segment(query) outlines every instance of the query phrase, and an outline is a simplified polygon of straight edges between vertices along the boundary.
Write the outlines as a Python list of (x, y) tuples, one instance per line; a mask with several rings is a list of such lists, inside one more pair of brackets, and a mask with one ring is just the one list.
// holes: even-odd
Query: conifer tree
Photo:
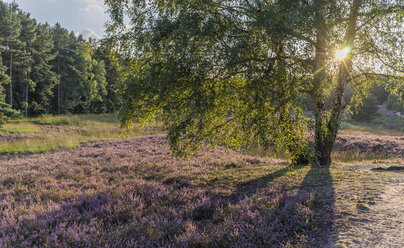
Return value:
[[(30, 14), (19, 9), (17, 3), (7, 4), (0, 0), (0, 99), (1, 111), (11, 113), (10, 106), (3, 103), (7, 99), (14, 109), (24, 112), (26, 117), (52, 113), (103, 113), (109, 111), (114, 111), (118, 108), (120, 100), (116, 91), (118, 72), (105, 52), (101, 50), (96, 40), (87, 41), (63, 28), (59, 23), (52, 27), (47, 24), (37, 24), (36, 20), (31, 18)], [(7, 86), (7, 90), (2, 89)]]
[(9, 76), (6, 74), (7, 68), (3, 63), (3, 55), (6, 50), (7, 50), (6, 43), (8, 35), (9, 26), (8, 23), (9, 9), (7, 5), (4, 2), (0, 1), (0, 87), (4, 86), (9, 80)]
[(75, 47), (71, 45), (69, 34), (68, 30), (64, 29), (58, 22), (51, 30), (51, 34), (53, 39), (54, 45), (53, 51), (56, 55), (55, 59), (52, 61), (53, 69), (56, 74), (58, 79), (57, 86), (54, 90), (54, 101), (52, 102), (56, 113), (60, 114), (65, 112), (66, 85), (69, 78), (69, 73), (67, 72), (75, 66), (73, 66), (72, 49), (74, 52)]
[(15, 107), (24, 111), (26, 118), (28, 115), (28, 109), (29, 93), (35, 86), (35, 82), (31, 78), (31, 73), (34, 62), (33, 57), (37, 52), (34, 47), (34, 43), (36, 39), (36, 32), (37, 24), (35, 20), (31, 18), (29, 14), (22, 11), (18, 11), (18, 17), (21, 24), (21, 30), (16, 49), (18, 49), (18, 53), (16, 55), (14, 60), (16, 65), (15, 72), (15, 82), (14, 89), (15, 93), (13, 96), (15, 100)]
[(4, 54), (7, 50), (7, 42), (10, 37), (15, 36), (11, 29), (12, 27), (10, 20), (10, 15), (11, 15), (9, 7), (4, 2), (0, 1), (0, 126), (6, 121), (8, 117), (14, 116), (18, 114), (18, 111), (12, 110), (10, 105), (5, 102), (6, 95), (5, 94), (4, 86), (9, 83), (10, 78), (6, 72), (8, 68), (3, 63), (3, 58)]
[(120, 95), (118, 91), (120, 79), (120, 75), (117, 64), (113, 62), (109, 55), (109, 51), (108, 47), (107, 42), (102, 41), (98, 46), (93, 46), (95, 50), (94, 58), (98, 61), (103, 61), (105, 65), (105, 72), (106, 70), (105, 78), (107, 83), (106, 86), (107, 95), (103, 99), (103, 104), (105, 104), (106, 110), (108, 112), (115, 112), (119, 110), (121, 106), (122, 100)]
[(10, 106), (13, 107), (14, 93), (13, 95), (14, 86), (14, 82), (13, 71), (15, 63), (14, 56), (18, 56), (19, 52), (18, 48), (20, 47), (21, 43), (18, 38), (21, 32), (21, 24), (17, 14), (19, 10), (18, 9), (18, 5), (14, 2), (8, 5), (8, 14), (9, 15), (5, 16), (6, 20), (6, 29), (4, 30), (6, 38), (5, 42), (7, 46), (8, 62), (9, 78), (8, 97)]
[(33, 64), (31, 74), (31, 78), (34, 83), (34, 87), (31, 88), (32, 92), (30, 95), (29, 108), (29, 113), (36, 115), (51, 113), (52, 109), (50, 105), (53, 95), (53, 91), (58, 81), (56, 73), (52, 71), (52, 66), (51, 61), (55, 59), (56, 53), (52, 52), (54, 46), (52, 37), (49, 31), (49, 26), (40, 24), (37, 28), (35, 41), (32, 45), (35, 52), (33, 55)]
[(8, 101), (12, 107), (13, 103), (13, 66), (14, 64), (13, 57), (16, 52), (14, 46), (18, 44), (18, 37), (20, 33), (20, 24), (16, 14), (17, 10), (16, 4), (7, 4), (1, 1), (0, 2), (0, 61), (0, 80), (3, 80), (3, 86), (8, 83)]

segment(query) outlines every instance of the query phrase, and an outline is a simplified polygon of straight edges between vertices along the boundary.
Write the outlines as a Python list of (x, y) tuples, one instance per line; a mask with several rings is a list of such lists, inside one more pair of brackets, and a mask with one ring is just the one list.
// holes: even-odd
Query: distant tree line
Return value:
[(7, 116), (15, 115), (17, 111), (26, 117), (47, 114), (58, 114), (103, 113), (116, 111), (120, 106), (120, 99), (117, 93), (118, 72), (117, 68), (111, 60), (103, 42), (90, 39), (86, 41), (82, 36), (78, 36), (57, 24), (53, 27), (47, 24), (38, 23), (27, 13), (18, 8), (16, 3), (7, 4), (0, 0), (0, 120)]

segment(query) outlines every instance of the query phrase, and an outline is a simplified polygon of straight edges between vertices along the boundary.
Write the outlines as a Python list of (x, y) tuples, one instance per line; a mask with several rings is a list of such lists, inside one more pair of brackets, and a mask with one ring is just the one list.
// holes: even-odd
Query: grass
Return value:
[(358, 150), (354, 150), (356, 151), (335, 151), (332, 153), (332, 157), (333, 161), (344, 162), (366, 161), (370, 161), (379, 160), (386, 158), (386, 154), (380, 154), (372, 152), (362, 152)]
[[(73, 148), (85, 142), (92, 141), (114, 139), (118, 139), (122, 138), (122, 132), (119, 122), (114, 114), (108, 114), (96, 115), (92, 114), (90, 115), (75, 115), (53, 116), (47, 115), (39, 117), (26, 119), (25, 118), (15, 119), (4, 125), (0, 130), (0, 154), (42, 153), (51, 151), (62, 148)], [(363, 123), (351, 121), (342, 123), (340, 134), (345, 135), (353, 135), (357, 136), (373, 134), (392, 136), (400, 136), (404, 135), (404, 118), (378, 118), (368, 123)], [(383, 154), (366, 154), (358, 151), (346, 152), (339, 152), (335, 151), (333, 157), (339, 161), (358, 161), (383, 158)], [(163, 133), (161, 124), (153, 124), (142, 130), (136, 125), (127, 135), (131, 137), (154, 134)], [(258, 156), (277, 156), (280, 158), (286, 158), (285, 154), (277, 154), (260, 150), (254, 147), (249, 147), (245, 149), (248, 154)]]
[(398, 117), (378, 117), (367, 122), (359, 122), (351, 120), (342, 122), (341, 129), (340, 133), (345, 134), (356, 134), (367, 133), (380, 135), (391, 136), (404, 136), (404, 118)]
[[(73, 148), (82, 143), (92, 141), (114, 139), (119, 139), (123, 137), (119, 122), (114, 114), (104, 114), (102, 115), (82, 115), (60, 116), (45, 116), (27, 119), (15, 119), (6, 124), (0, 129), (0, 134), (4, 135), (0, 139), (0, 154), (42, 153), (51, 151), (62, 148)], [(131, 137), (161, 133), (162, 129), (160, 124), (154, 124), (142, 129), (136, 126), (126, 134)]]
[(98, 126), (119, 126), (119, 122), (117, 118), (114, 114), (89, 114), (87, 115), (63, 115), (59, 116), (45, 115), (38, 117), (26, 119), (24, 118), (15, 119), (10, 121), (12, 123), (31, 123), (39, 125), (52, 125), (61, 126), (65, 125), (78, 126), (94, 126), (94, 124)]
[(0, 129), (0, 134), (7, 134), (26, 133), (37, 133), (41, 131), (41, 128), (36, 125), (32, 123), (5, 123)]

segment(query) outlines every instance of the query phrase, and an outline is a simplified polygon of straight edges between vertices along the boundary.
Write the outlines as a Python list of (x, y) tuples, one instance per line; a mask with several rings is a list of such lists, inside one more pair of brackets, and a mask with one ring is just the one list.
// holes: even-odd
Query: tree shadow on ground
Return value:
[(332, 247), (333, 241), (332, 233), (335, 216), (334, 217), (335, 199), (335, 193), (332, 178), (329, 167), (316, 166), (312, 166), (308, 173), (307, 173), (300, 186), (298, 193), (299, 194), (313, 193), (315, 197), (315, 211), (322, 221), (320, 224), (320, 229), (308, 234), (308, 247)]
[(379, 167), (371, 169), (373, 171), (379, 171), (384, 172), (382, 171), (398, 172), (404, 172), (404, 167), (402, 166), (391, 166), (387, 168)]
[(302, 168), (299, 166), (288, 166), (284, 168), (259, 178), (254, 179), (244, 183), (237, 185), (237, 187), (235, 191), (229, 196), (230, 201), (233, 203), (238, 203), (242, 201), (247, 198), (251, 197), (261, 189), (268, 185), (269, 183), (273, 181), (277, 178), (284, 176), (287, 172), (291, 172), (299, 168)]
[[(14, 238), (16, 234), (23, 233), (28, 236), (20, 236), (11, 242), (15, 248), (21, 244), (27, 244), (38, 247), (49, 246), (63, 242), (65, 247), (103, 247), (106, 243), (118, 241), (123, 237), (130, 237), (135, 238), (142, 234), (142, 238), (149, 240), (154, 244), (158, 244), (163, 239), (182, 229), (189, 220), (199, 221), (194, 217), (201, 218), (201, 224), (208, 223), (214, 214), (216, 204), (211, 204), (211, 199), (197, 204), (190, 203), (197, 193), (202, 200), (205, 196), (203, 191), (188, 191), (188, 198), (171, 198), (161, 194), (166, 192), (163, 187), (161, 191), (154, 189), (161, 184), (144, 183), (137, 187), (124, 189), (118, 193), (103, 191), (93, 194), (80, 196), (75, 200), (61, 204), (59, 209), (39, 215), (32, 219), (24, 219), (13, 225), (0, 227), (0, 235), (2, 232), (4, 237), (0, 236), (0, 247), (2, 239)], [(267, 175), (239, 185), (231, 197), (239, 203), (246, 197), (250, 197), (276, 179), (300, 167), (286, 167)], [(316, 168), (311, 168), (301, 186), (302, 193), (309, 191), (318, 192), (329, 189), (333, 200), (333, 193), (331, 177), (328, 169)], [(189, 208), (193, 209), (191, 214), (180, 214), (174, 219), (171, 215), (164, 217), (164, 213), (156, 219), (156, 213), (160, 215), (160, 210), (167, 211), (169, 205), (173, 212), (183, 213), (173, 209)], [(286, 230), (284, 234), (287, 238), (295, 235), (287, 233), (291, 226), (279, 222), (282, 230)], [(276, 235), (277, 226), (262, 233), (265, 237), (269, 235)], [(108, 241), (102, 237), (116, 227), (121, 227), (120, 231), (109, 234)], [(332, 200), (326, 212), (332, 213), (334, 204)], [(273, 223), (274, 219), (270, 219), (264, 227), (269, 227)], [(232, 227), (239, 223), (239, 218), (234, 222), (230, 222)], [(292, 215), (285, 213), (279, 218), (286, 218)], [(178, 191), (173, 184), (168, 190)], [(116, 208), (117, 204), (127, 207), (121, 208)], [(329, 219), (332, 225), (333, 216), (331, 214)], [(128, 234), (125, 230), (136, 230)], [(116, 244), (117, 247), (126, 247), (121, 244)], [(145, 211), (142, 211), (140, 206), (145, 206)], [(279, 212), (275, 212), (273, 216), (279, 216)], [(95, 229), (95, 233), (85, 231)], [(323, 239), (326, 237), (322, 234), (318, 237)], [(157, 208), (150, 212), (151, 206)], [(328, 247), (322, 245), (310, 247)], [(129, 195), (136, 196), (133, 200)], [(68, 235), (74, 235), (74, 240)], [(201, 232), (205, 229), (196, 229)], [(153, 224), (158, 229), (153, 229)], [(222, 201), (228, 201), (228, 197)], [(138, 200), (142, 204), (137, 204)], [(159, 235), (151, 234), (155, 232)]]

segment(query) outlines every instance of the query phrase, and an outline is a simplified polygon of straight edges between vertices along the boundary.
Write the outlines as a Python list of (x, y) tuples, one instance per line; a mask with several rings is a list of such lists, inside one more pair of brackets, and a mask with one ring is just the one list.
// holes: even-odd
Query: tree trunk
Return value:
[(13, 69), (13, 55), (11, 51), (11, 44), (10, 46), (10, 66), (9, 71), (10, 69), (10, 77), (9, 81), (10, 79), (9, 92), (9, 100), (10, 108), (14, 107), (13, 106), (13, 81), (12, 77)]
[[(3, 63), (2, 58), (2, 54), (0, 50), (0, 70), (2, 66), (2, 61)], [(2, 83), (3, 81), (0, 77), (0, 88), (1, 90)], [(0, 90), (0, 96), (1, 98), (1, 93), (2, 93)], [(1, 71), (0, 71), (1, 74), (3, 72)], [(1, 46), (1, 42), (0, 44)]]
[(60, 58), (58, 58), (58, 73), (60, 77), (60, 79), (57, 90), (57, 112), (59, 116), (60, 114), (60, 86), (62, 78), (60, 74)]
[(30, 74), (31, 73), (27, 72), (27, 80), (25, 94), (26, 92), (25, 97), (25, 117), (28, 118), (28, 109), (29, 93), (29, 86)]
[(316, 52), (313, 70), (313, 97), (315, 104), (315, 131), (314, 144), (315, 154), (314, 154), (316, 162), (321, 165), (329, 165), (331, 161), (329, 156), (327, 156), (329, 148), (326, 144), (325, 139), (326, 131), (324, 125), (326, 117), (325, 114), (325, 105), (323, 93), (326, 74), (324, 70), (324, 66), (326, 62), (326, 51), (327, 37), (326, 22), (323, 13), (325, 2), (322, 0), (318, 0), (315, 2), (316, 8), (315, 20), (316, 30), (316, 46), (315, 44)]
[(354, 49), (354, 41), (356, 36), (357, 20), (360, 6), (362, 5), (362, 0), (354, 0), (351, 8), (351, 12), (349, 18), (348, 26), (346, 32), (344, 40), (344, 47), (349, 47), (350, 51), (345, 58), (341, 60), (339, 67), (339, 71), (338, 80), (333, 103), (333, 109), (332, 107), (330, 118), (327, 124), (327, 136), (326, 138), (327, 146), (331, 148), (326, 155), (331, 158), (331, 150), (335, 142), (336, 136), (339, 129), (340, 123), (340, 119), (342, 108), (342, 100), (345, 88), (347, 84), (350, 80), (350, 73), (352, 66), (352, 49)]
[(350, 70), (352, 66), (352, 50), (354, 47), (354, 41), (356, 34), (356, 28), (359, 9), (362, 4), (362, 0), (354, 0), (352, 5), (344, 41), (344, 47), (350, 47), (350, 53), (340, 62), (339, 69), (338, 80), (334, 98), (333, 105), (328, 122), (324, 116), (325, 110), (324, 98), (320, 94), (322, 89), (321, 85), (324, 80), (324, 73), (323, 69), (325, 64), (325, 50), (326, 38), (324, 35), (325, 21), (320, 11), (316, 14), (317, 26), (317, 36), (316, 59), (314, 70), (314, 85), (316, 94), (314, 98), (315, 100), (315, 118), (316, 122), (315, 127), (315, 149), (317, 162), (319, 165), (328, 166), (331, 164), (331, 156), (332, 150), (340, 124), (340, 117), (342, 109), (342, 99), (345, 88), (350, 78)]

